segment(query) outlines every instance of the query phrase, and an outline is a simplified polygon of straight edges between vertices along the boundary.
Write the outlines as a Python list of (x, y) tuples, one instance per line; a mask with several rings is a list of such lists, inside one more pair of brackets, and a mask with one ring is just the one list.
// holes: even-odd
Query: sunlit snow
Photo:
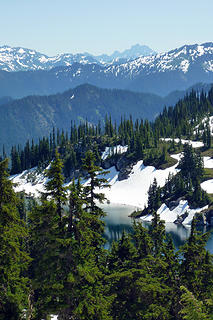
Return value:
[[(166, 205), (167, 204), (162, 204), (160, 208), (159, 208), (157, 212), (160, 216), (161, 220), (163, 220), (168, 223), (173, 222), (179, 217), (183, 215), (183, 214), (187, 212), (188, 214), (188, 216), (184, 219), (183, 224), (186, 225), (190, 225), (195, 214), (196, 213), (200, 212), (205, 209), (209, 207), (207, 206), (206, 206), (202, 208), (190, 209), (187, 200), (180, 200), (179, 205), (177, 206), (172, 210), (169, 209)], [(146, 221), (151, 221), (152, 217), (153, 216), (149, 214), (149, 215), (140, 218), (143, 220)]]
[(104, 152), (102, 154), (101, 159), (104, 160), (109, 156), (113, 155), (114, 154), (121, 154), (126, 152), (128, 148), (128, 146), (116, 145), (118, 146), (110, 147), (106, 147)]

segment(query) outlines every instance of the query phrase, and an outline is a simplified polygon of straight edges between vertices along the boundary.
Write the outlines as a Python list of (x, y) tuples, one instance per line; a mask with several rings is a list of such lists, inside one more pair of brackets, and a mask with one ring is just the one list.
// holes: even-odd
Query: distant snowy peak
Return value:
[(129, 49), (122, 51), (124, 52), (115, 51), (112, 55), (108, 56), (109, 55), (104, 55), (96, 56), (96, 59), (100, 61), (101, 62), (106, 62), (110, 63), (121, 62), (122, 64), (122, 60), (132, 60), (137, 58), (141, 56), (148, 56), (156, 54), (156, 52), (152, 50), (152, 49), (145, 45), (135, 44), (137, 45), (134, 45)]
[[(60, 54), (53, 57), (49, 57), (34, 50), (19, 48), (13, 48), (6, 46), (0, 48), (0, 70), (10, 71), (45, 70), (49, 70), (41, 74), (45, 78), (52, 79), (53, 87), (58, 85), (56, 93), (63, 88), (75, 87), (81, 84), (87, 83), (104, 88), (110, 88), (127, 89), (140, 92), (149, 92), (164, 96), (175, 90), (184, 90), (192, 86), (196, 83), (213, 83), (213, 42), (191, 45), (186, 45), (168, 52), (158, 54), (144, 55), (134, 59), (126, 58), (132, 55), (141, 53), (139, 44), (120, 54), (115, 53), (111, 56), (91, 56), (87, 53), (81, 54)], [(33, 78), (34, 74), (30, 74), (29, 79)], [(109, 57), (114, 60), (109, 61)], [(20, 78), (24, 77), (21, 73)], [(32, 91), (34, 94), (34, 87)]]
[(135, 75), (136, 75), (142, 71), (147, 74), (155, 73), (160, 72), (172, 71), (179, 70), (186, 74), (191, 66), (197, 64), (206, 72), (213, 72), (213, 42), (209, 43), (205, 43), (200, 45), (186, 45), (180, 48), (164, 53), (148, 56), (139, 57), (131, 61), (118, 66), (117, 69), (120, 68), (124, 71), (128, 71)]
[(42, 70), (48, 70), (55, 67), (62, 66), (69, 66), (77, 62), (82, 64), (97, 63), (99, 62), (91, 56), (87, 56), (84, 54), (60, 54), (53, 57), (49, 57), (34, 50), (18, 47), (14, 47), (4, 46), (0, 48), (0, 69), (7, 71), (18, 71), (37, 70), (41, 69)]
[(105, 55), (95, 56), (88, 53), (83, 53), (73, 54), (69, 53), (59, 54), (55, 56), (51, 57), (33, 50), (20, 47), (16, 47), (4, 46), (0, 47), (0, 69), (7, 71), (15, 71), (38, 70), (48, 70), (60, 66), (69, 66), (75, 63), (87, 64), (94, 63), (102, 65), (116, 65), (135, 59), (136, 57), (149, 55), (150, 54), (154, 54), (155, 52), (147, 46), (136, 45), (121, 53), (116, 50), (111, 56)]

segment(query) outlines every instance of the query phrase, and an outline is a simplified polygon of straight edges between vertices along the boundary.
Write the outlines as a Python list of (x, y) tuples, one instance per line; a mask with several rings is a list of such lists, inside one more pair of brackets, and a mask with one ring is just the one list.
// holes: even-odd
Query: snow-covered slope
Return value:
[(110, 168), (110, 173), (106, 177), (110, 184), (111, 188), (107, 190), (103, 190), (108, 200), (113, 203), (130, 205), (142, 208), (147, 204), (148, 197), (147, 193), (151, 183), (153, 183), (154, 178), (156, 178), (158, 185), (163, 186), (170, 173), (175, 175), (177, 172), (176, 165), (164, 170), (157, 170), (152, 166), (144, 166), (142, 160), (138, 161), (136, 165), (134, 165), (129, 177), (130, 178), (120, 181), (118, 179), (118, 173), (114, 167)]
[[(157, 179), (158, 185), (163, 186), (170, 173), (176, 174), (178, 171), (176, 168), (177, 165), (164, 170), (157, 170), (152, 166), (144, 166), (142, 161), (138, 161), (136, 165), (134, 166), (128, 179), (120, 181), (118, 179), (118, 171), (113, 167), (109, 168), (109, 173), (105, 177), (111, 186), (109, 189), (100, 190), (104, 192), (108, 200), (113, 203), (131, 205), (142, 208), (147, 204), (148, 196), (147, 192), (155, 177)], [(46, 179), (41, 171), (37, 168), (32, 168), (34, 169), (26, 170), (20, 174), (15, 175), (10, 177), (10, 178), (14, 184), (14, 188), (16, 192), (25, 191), (26, 194), (30, 195), (39, 196), (39, 193), (44, 191), (45, 187)]]

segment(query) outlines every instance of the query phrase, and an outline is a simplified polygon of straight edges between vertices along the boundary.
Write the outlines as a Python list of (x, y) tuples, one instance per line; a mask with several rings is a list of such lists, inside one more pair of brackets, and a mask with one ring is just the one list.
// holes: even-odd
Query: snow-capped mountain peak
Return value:
[(115, 52), (109, 56), (107, 55), (95, 56), (88, 53), (79, 53), (75, 54), (67, 53), (59, 54), (55, 56), (51, 57), (31, 49), (28, 49), (20, 47), (11, 47), (7, 45), (0, 47), (0, 70), (11, 71), (18, 71), (37, 70), (41, 69), (44, 70), (48, 70), (55, 67), (62, 66), (69, 66), (75, 63), (87, 64), (94, 63), (103, 65), (110, 64), (119, 64), (125, 60), (137, 58), (140, 55), (147, 55), (155, 52), (149, 48), (150, 47), (137, 45), (123, 52)]

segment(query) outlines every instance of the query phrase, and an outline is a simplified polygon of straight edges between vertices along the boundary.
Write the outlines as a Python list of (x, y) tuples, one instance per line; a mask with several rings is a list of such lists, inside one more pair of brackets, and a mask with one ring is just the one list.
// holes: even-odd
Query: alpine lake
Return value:
[[(113, 241), (119, 240), (121, 236), (123, 231), (128, 232), (128, 233), (133, 231), (132, 225), (133, 223), (133, 218), (128, 217), (136, 208), (132, 206), (122, 205), (109, 203), (111, 204), (104, 204), (100, 207), (105, 211), (106, 215), (104, 219), (106, 225), (105, 230), (104, 236), (107, 241), (105, 247), (106, 249), (110, 248)], [(176, 249), (183, 245), (189, 236), (191, 230), (190, 226), (183, 225), (171, 223), (165, 223), (166, 233), (171, 235)], [(199, 231), (203, 233), (210, 232), (210, 235), (206, 247), (213, 255), (213, 227), (203, 226), (205, 227), (199, 227)], [(149, 228), (151, 222), (145, 222), (140, 219), (136, 219), (136, 221), (141, 221), (144, 227)]]

